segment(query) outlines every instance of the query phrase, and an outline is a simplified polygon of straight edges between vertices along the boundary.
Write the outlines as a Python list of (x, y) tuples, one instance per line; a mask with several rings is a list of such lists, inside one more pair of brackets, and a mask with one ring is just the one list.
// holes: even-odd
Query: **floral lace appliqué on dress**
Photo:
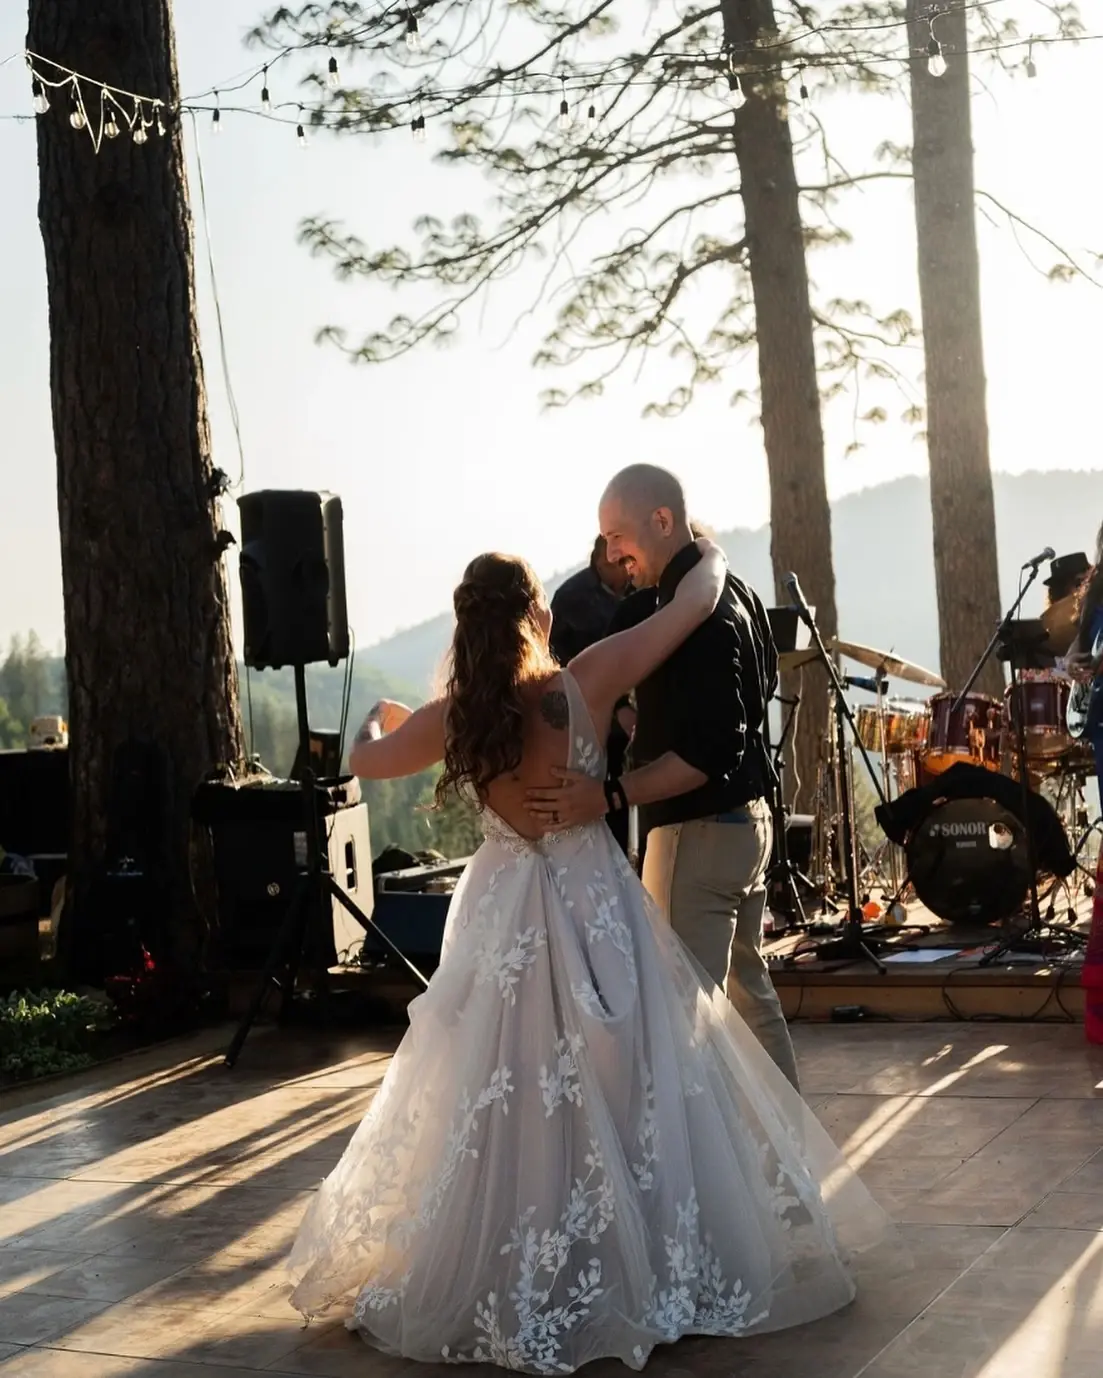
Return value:
[[(349, 1326), (383, 1351), (425, 1361), (484, 1362), (534, 1374), (565, 1373), (606, 1356), (640, 1369), (655, 1345), (693, 1334), (737, 1336), (804, 1323), (844, 1306), (853, 1295), (846, 1252), (875, 1240), (885, 1221), (823, 1131), (722, 996), (702, 982), (695, 964), (650, 901), (603, 823), (571, 828), (532, 843), (490, 812), (484, 815), (485, 842), (470, 864), (450, 910), (441, 963), (428, 990), (410, 1005), (410, 1025), (368, 1114), (308, 1211), (292, 1253), (293, 1303), (308, 1316), (341, 1307)], [(568, 765), (599, 778), (606, 762), (577, 686), (568, 672), (561, 677), (570, 712)]]

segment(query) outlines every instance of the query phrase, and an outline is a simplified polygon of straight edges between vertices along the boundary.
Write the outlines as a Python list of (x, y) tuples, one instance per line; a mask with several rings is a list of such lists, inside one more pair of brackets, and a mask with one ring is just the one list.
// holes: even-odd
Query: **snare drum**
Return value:
[(1058, 757), (1072, 745), (1066, 727), (1066, 712), (1070, 691), (1070, 682), (1047, 672), (1021, 677), (1018, 696), (1010, 685), (1005, 693), (1002, 718), (1005, 750), (1018, 756), (1018, 714), (1020, 701), (1023, 708), (1025, 742), (1028, 761)]
[[(926, 745), (930, 723), (930, 716), (925, 702), (905, 699), (886, 700), (883, 706), (884, 732), (887, 754), (894, 755), (920, 750)], [(867, 751), (878, 753), (882, 752), (881, 729), (881, 717), (875, 705), (863, 705), (858, 711), (856, 718), (857, 737)]]
[(925, 769), (932, 775), (940, 774), (959, 763), (972, 764), (996, 772), (1000, 770), (1001, 725), (1002, 707), (999, 701), (987, 695), (971, 692), (964, 697), (961, 707), (955, 712), (950, 712), (959, 695), (946, 692), (929, 699), (930, 725), (927, 749), (922, 759)]

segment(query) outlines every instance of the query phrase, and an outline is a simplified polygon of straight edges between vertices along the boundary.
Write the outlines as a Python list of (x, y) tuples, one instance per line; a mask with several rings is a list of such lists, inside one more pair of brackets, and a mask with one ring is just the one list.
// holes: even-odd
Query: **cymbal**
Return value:
[(1063, 655), (1069, 650), (1077, 633), (1081, 608), (1082, 594), (1081, 590), (1075, 590), (1065, 597), (1055, 602), (1045, 609), (1040, 620), (1047, 633), (1046, 649), (1057, 655)]
[(850, 643), (834, 638), (827, 642), (827, 646), (839, 654), (879, 672), (883, 675), (902, 679), (911, 682), (941, 689), (946, 687), (945, 681), (937, 674), (889, 653), (854, 643)]
[(802, 668), (818, 659), (818, 651), (814, 648), (807, 648), (799, 650), (778, 653), (778, 663), (779, 671), (786, 673)]

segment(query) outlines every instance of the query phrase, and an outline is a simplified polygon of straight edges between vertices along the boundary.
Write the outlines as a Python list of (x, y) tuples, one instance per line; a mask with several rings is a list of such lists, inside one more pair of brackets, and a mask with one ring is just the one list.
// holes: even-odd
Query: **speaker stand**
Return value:
[[(232, 1069), (272, 987), (281, 993), (281, 1016), (288, 1009), (313, 931), (332, 910), (332, 901), (336, 899), (365, 930), (370, 930), (426, 988), (429, 981), (377, 924), (359, 908), (334, 879), (329, 869), (328, 846), (323, 846), (317, 778), (311, 769), (305, 768), (300, 781), (306, 849), (305, 863), (299, 872), (292, 900), (276, 935), (253, 996), (225, 1056), (225, 1065)], [(300, 760), (310, 762), (310, 734), (304, 665), (294, 665)], [(323, 997), (328, 996), (328, 980), (322, 972)]]

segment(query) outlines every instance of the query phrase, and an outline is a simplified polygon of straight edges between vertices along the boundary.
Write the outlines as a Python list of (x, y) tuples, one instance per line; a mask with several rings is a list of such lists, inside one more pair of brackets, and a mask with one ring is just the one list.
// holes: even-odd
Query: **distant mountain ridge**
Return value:
[[(937, 671), (939, 658), (929, 488), (925, 478), (907, 477), (850, 494), (832, 505), (833, 543), (840, 627), (843, 638), (891, 651)], [(1050, 544), (1059, 554), (1082, 550), (1092, 557), (1096, 532), (1103, 517), (1103, 488), (1098, 471), (1058, 471), (993, 476), (1004, 605), (1014, 599), (1020, 565)], [(361, 656), (374, 670), (428, 692), (451, 638), (452, 618), (446, 612), (364, 649)], [(738, 529), (718, 534), (734, 568), (759, 589), (768, 604), (773, 601), (768, 525), (754, 530)], [(1040, 582), (1027, 598), (1026, 613), (1039, 610), (1042, 603)], [(567, 570), (546, 581), (550, 592), (573, 571)], [(707, 523), (708, 512), (696, 514)]]

